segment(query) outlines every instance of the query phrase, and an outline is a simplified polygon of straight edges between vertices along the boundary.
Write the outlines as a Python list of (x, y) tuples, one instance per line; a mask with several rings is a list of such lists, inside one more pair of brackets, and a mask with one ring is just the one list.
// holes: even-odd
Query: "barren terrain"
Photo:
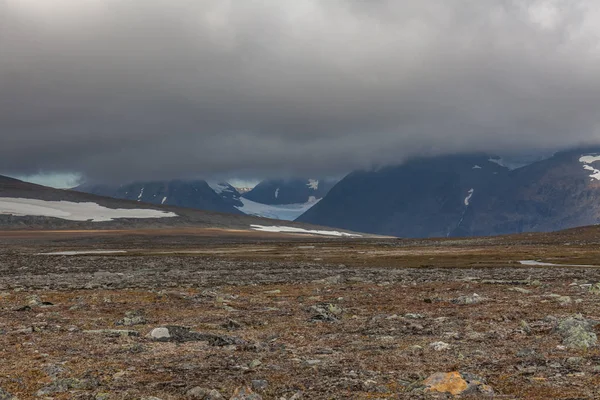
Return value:
[[(201, 229), (118, 231), (0, 231), (0, 399), (5, 391), (18, 398), (93, 399), (251, 399), (394, 399), (445, 398), (456, 392), (462, 398), (478, 398), (489, 395), (504, 399), (600, 399), (600, 349), (596, 342), (596, 323), (600, 317), (600, 229), (593, 227), (555, 233), (455, 240), (328, 239), (309, 236)], [(436, 385), (430, 375), (457, 371), (456, 381)], [(257, 396), (234, 394), (236, 389), (248, 386)], [(543, 262), (556, 265), (523, 265), (521, 261)], [(88, 251), (116, 251), (120, 253), (83, 254)], [(76, 255), (46, 254), (69, 251)]]

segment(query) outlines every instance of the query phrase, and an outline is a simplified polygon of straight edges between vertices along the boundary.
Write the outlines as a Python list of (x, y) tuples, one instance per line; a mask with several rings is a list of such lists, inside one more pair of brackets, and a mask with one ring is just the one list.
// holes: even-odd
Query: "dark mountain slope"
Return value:
[(99, 195), (103, 196), (136, 201), (160, 205), (166, 205), (235, 214), (241, 214), (241, 212), (235, 208), (233, 200), (229, 201), (218, 194), (203, 180), (187, 181), (174, 180), (172, 181), (139, 182), (118, 186), (96, 185), (83, 185), (76, 188), (75, 190)]
[(242, 197), (258, 203), (271, 205), (298, 204), (306, 203), (315, 199), (320, 199), (324, 197), (334, 185), (334, 181), (323, 179), (312, 179), (296, 178), (298, 179), (278, 180), (266, 180), (261, 182), (249, 192), (243, 194)]
[(508, 169), (490, 161), (490, 155), (472, 155), (448, 156), (413, 160), (402, 165), (369, 172), (362, 171), (351, 173), (335, 186), (324, 199), (300, 217), (297, 221), (310, 222), (318, 221), (332, 226), (406, 237), (454, 236), (469, 233), (463, 223), (471, 218), (471, 202), (504, 178), (509, 173)]

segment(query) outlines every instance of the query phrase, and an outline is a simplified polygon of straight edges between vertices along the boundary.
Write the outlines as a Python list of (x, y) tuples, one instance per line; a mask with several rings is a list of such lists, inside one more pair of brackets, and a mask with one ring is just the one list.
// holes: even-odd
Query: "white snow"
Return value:
[(319, 180), (311, 179), (309, 179), (307, 185), (310, 189), (317, 190), (318, 190), (319, 186)]
[(482, 167), (478, 165), (474, 165), (472, 169), (482, 169)]
[(493, 159), (495, 158), (490, 158), (488, 161), (496, 164), (503, 167), (507, 168), (505, 164), (501, 158)]
[(143, 186), (138, 196), (138, 200), (136, 201), (141, 201), (141, 200), (143, 196), (144, 188)]
[(251, 225), (251, 229), (264, 232), (274, 232), (291, 233), (314, 234), (327, 236), (348, 237), (362, 237), (362, 235), (345, 233), (345, 232), (334, 231), (316, 230), (308, 230), (300, 228), (291, 227), (283, 226), (271, 226), (255, 225)]
[(600, 180), (600, 170), (594, 168), (590, 165), (588, 164), (591, 164), (597, 161), (600, 161), (600, 156), (594, 155), (589, 155), (585, 156), (580, 156), (579, 160), (583, 165), (584, 169), (593, 172), (589, 175), (592, 179)]
[(252, 215), (281, 220), (294, 220), (297, 218), (313, 206), (318, 203), (318, 200), (312, 195), (307, 203), (303, 203), (279, 205), (268, 205), (252, 201), (242, 197), (239, 199), (244, 205), (240, 207), (236, 206), (237, 209), (248, 215)]
[(209, 187), (211, 187), (215, 193), (220, 194), (225, 191), (227, 191), (231, 192), (231, 188), (228, 186), (223, 184), (217, 183), (208, 183)]
[(36, 199), (14, 198), (8, 198), (0, 197), (0, 214), (20, 216), (37, 216), (52, 217), (75, 221), (89, 221), (96, 222), (111, 221), (118, 218), (155, 218), (176, 217), (177, 213), (167, 212), (151, 209), (112, 209), (101, 206), (96, 203), (88, 202), (79, 203), (66, 201), (48, 201)]
[(278, 198), (279, 193), (280, 189), (281, 188), (277, 188), (275, 191), (274, 196), (275, 194), (275, 198)]
[(473, 188), (469, 190), (468, 193), (467, 197), (464, 200), (465, 207), (470, 205), (470, 201), (474, 192), (474, 190)]
[(86, 251), (67, 251), (57, 252), (41, 253), (37, 253), (37, 255), (61, 255), (65, 256), (78, 255), (96, 255), (96, 254), (100, 255), (107, 254), (117, 254), (126, 253), (126, 250), (90, 250)]
[(166, 202), (167, 198), (166, 196), (164, 197), (163, 198), (161, 202), (161, 204), (164, 204)]
[(521, 263), (519, 264), (530, 266), (545, 266), (566, 267), (597, 267), (594, 265), (590, 265), (568, 264), (559, 264), (543, 262), (538, 261), (534, 260), (523, 260), (518, 262)]

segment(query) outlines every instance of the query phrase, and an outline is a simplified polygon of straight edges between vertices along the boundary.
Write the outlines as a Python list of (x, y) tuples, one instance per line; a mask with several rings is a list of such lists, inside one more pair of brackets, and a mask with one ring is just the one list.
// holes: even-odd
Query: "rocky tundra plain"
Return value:
[(533, 234), (488, 238), (421, 240), (344, 238), (332, 239), (303, 235), (182, 230), (104, 231), (0, 231), (0, 399), (233, 399), (436, 399), (459, 398), (535, 399), (600, 399), (600, 349), (597, 338), (600, 319), (600, 228), (590, 227), (550, 234)]

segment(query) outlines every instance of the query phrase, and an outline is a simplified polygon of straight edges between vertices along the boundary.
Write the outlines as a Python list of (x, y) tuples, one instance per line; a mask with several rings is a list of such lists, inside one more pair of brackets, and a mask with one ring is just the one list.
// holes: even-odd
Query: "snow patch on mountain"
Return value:
[(112, 209), (101, 206), (97, 203), (87, 202), (80, 203), (65, 201), (48, 201), (36, 199), (16, 198), (8, 198), (0, 197), (0, 214), (19, 216), (34, 216), (51, 217), (74, 221), (80, 221), (103, 222), (123, 218), (154, 218), (177, 217), (175, 213), (149, 209)]
[(232, 191), (230, 187), (224, 184), (220, 183), (211, 183), (207, 182), (208, 184), (215, 193), (220, 195), (221, 194), (224, 192), (230, 192)]
[(474, 191), (473, 187), (472, 189), (469, 190), (468, 193), (467, 197), (464, 200), (465, 207), (470, 205), (470, 201), (473, 195)]
[(142, 187), (137, 200), (138, 202), (141, 201), (142, 197), (143, 197), (144, 187)]
[(588, 171), (589, 171), (593, 172), (589, 175), (592, 179), (600, 180), (600, 170), (594, 168), (590, 165), (588, 164), (591, 164), (595, 162), (600, 161), (600, 155), (585, 155), (587, 156), (582, 156), (578, 159), (583, 165), (584, 163), (583, 168)]
[(503, 162), (502, 158), (489, 158), (488, 161), (496, 164), (502, 167), (508, 168), (504, 162)]
[(260, 203), (241, 197), (240, 200), (244, 205), (240, 207), (236, 206), (237, 209), (246, 214), (256, 216), (282, 220), (287, 220), (291, 221), (297, 218), (320, 201), (313, 196), (311, 196), (308, 202), (296, 204), (274, 205), (269, 205)]
[(474, 165), (472, 169), (482, 169), (482, 167), (478, 165)]
[(277, 188), (275, 191), (274, 196), (275, 194), (275, 198), (278, 198), (279, 194), (280, 188)]
[(161, 204), (163, 204), (167, 201), (167, 197), (166, 196), (164, 197), (163, 198), (161, 202)]
[(283, 226), (273, 226), (251, 225), (251, 229), (264, 232), (298, 233), (305, 234), (314, 234), (327, 236), (348, 237), (362, 237), (362, 235), (346, 233), (346, 232), (333, 231), (319, 230), (308, 230), (300, 228), (291, 227)]
[(309, 179), (307, 185), (310, 189), (314, 190), (318, 190), (319, 186), (319, 180), (311, 179)]

